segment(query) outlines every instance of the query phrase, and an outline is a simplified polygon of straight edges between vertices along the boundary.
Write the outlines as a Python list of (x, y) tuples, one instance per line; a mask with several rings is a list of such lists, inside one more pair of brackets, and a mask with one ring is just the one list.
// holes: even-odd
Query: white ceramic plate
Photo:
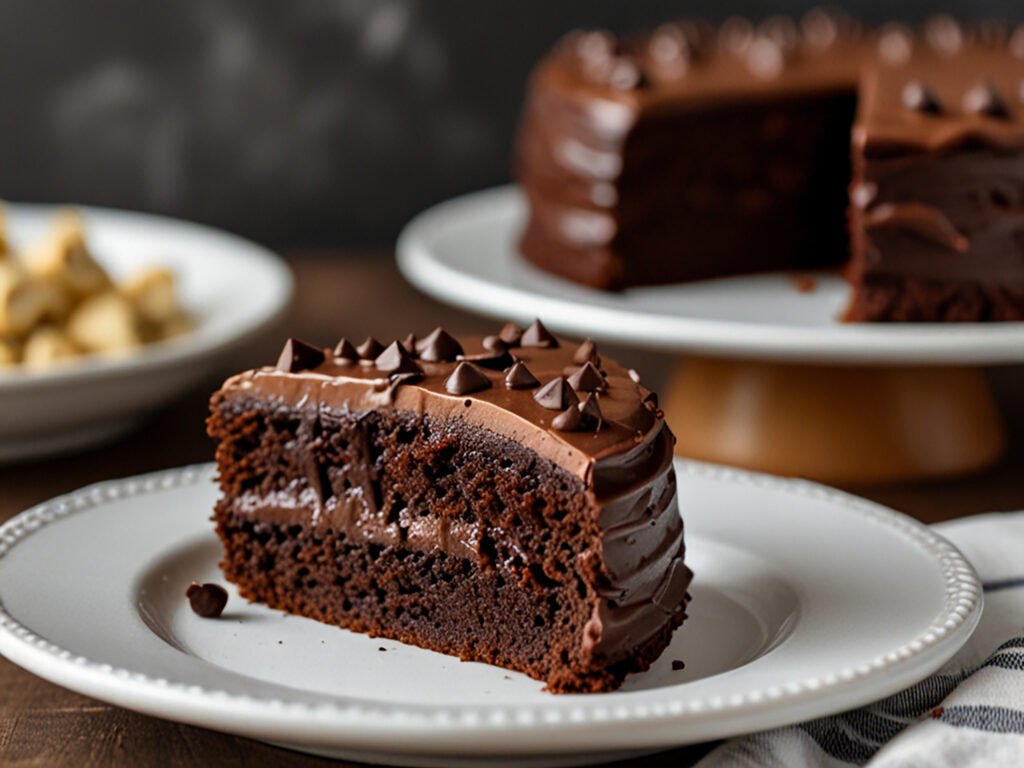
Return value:
[[(981, 615), (982, 593), (974, 570), (949, 543), (906, 516), (821, 486), (694, 463), (680, 463), (680, 500), (687, 527), (687, 560), (696, 572), (689, 619), (651, 671), (629, 678), (623, 690), (609, 694), (555, 696), (525, 676), (277, 613), (232, 597), (220, 621), (193, 616), (182, 593), (192, 580), (217, 580), (220, 549), (208, 521), (216, 494), (209, 465), (100, 484), (31, 509), (0, 528), (0, 651), (17, 664), (60, 685), (140, 712), (325, 754), (375, 762), (448, 765), (500, 757), (503, 762), (585, 763), (777, 726), (860, 705), (906, 687), (934, 671), (966, 641)], [(674, 659), (685, 660), (685, 671), (672, 671)]]
[(849, 287), (838, 274), (816, 274), (816, 290), (801, 294), (791, 274), (779, 273), (745, 276), (609, 293), (589, 289), (547, 274), (525, 261), (518, 253), (517, 243), (526, 209), (516, 187), (505, 187), (472, 194), (439, 205), (419, 215), (405, 228), (398, 242), (399, 266), (417, 287), (451, 304), (505, 320), (515, 318), (524, 321), (537, 317), (559, 332), (674, 351), (789, 361), (864, 364), (992, 364), (1024, 362), (1024, 323), (952, 324), (845, 324), (837, 321), (847, 303)]
[[(26, 458), (83, 446), (125, 432), (147, 413), (169, 401), (220, 368), (225, 356), (272, 324), (285, 310), (294, 288), (290, 271), (278, 257), (256, 244), (213, 228), (157, 216), (78, 206), (85, 222), (87, 239), (97, 258), (117, 279), (129, 276), (143, 266), (164, 265), (176, 272), (182, 303), (199, 322), (195, 331), (169, 341), (151, 345), (130, 356), (118, 359), (87, 358), (43, 372), (14, 368), (0, 370), (0, 461)], [(13, 204), (5, 206), (11, 242), (18, 248), (45, 235), (56, 207)]]

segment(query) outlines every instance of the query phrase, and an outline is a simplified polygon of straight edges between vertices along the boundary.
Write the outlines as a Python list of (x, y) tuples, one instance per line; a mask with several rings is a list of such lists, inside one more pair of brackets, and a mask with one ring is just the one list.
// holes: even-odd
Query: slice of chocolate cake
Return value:
[(524, 330), (510, 324), (493, 337), (457, 340), (439, 328), (424, 339), (381, 345), (371, 339), (358, 346), (343, 339), (332, 352), (290, 340), (276, 367), (253, 370), (229, 379), (212, 399), (208, 433), (218, 442), (216, 456), (223, 495), (214, 513), (224, 547), (223, 571), (246, 598), (342, 627), (524, 672), (556, 692), (607, 691), (618, 687), (628, 673), (644, 670), (660, 655), (683, 620), (691, 574), (684, 562), (683, 528), (677, 505), (670, 433), (651, 393), (638, 384), (635, 375), (600, 355), (592, 342), (566, 345), (537, 322)]

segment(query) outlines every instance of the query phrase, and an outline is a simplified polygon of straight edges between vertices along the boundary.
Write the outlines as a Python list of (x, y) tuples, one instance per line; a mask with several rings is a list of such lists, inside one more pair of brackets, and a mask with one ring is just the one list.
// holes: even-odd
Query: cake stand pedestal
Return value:
[(661, 404), (678, 439), (677, 452), (688, 457), (839, 484), (903, 482), (953, 476), (977, 471), (997, 461), (1005, 449), (1004, 429), (981, 366), (1024, 363), (1024, 323), (958, 324), (844, 324), (839, 321), (848, 300), (848, 286), (837, 274), (814, 275), (812, 291), (800, 290), (792, 274), (776, 273), (639, 289), (614, 294), (587, 289), (537, 270), (519, 256), (516, 245), (526, 211), (516, 187), (503, 187), (457, 198), (422, 213), (405, 228), (398, 242), (399, 267), (416, 286), (443, 301), (504, 320), (527, 322), (538, 316), (555, 332), (676, 354), (680, 360), (667, 386), (661, 388)]
[(995, 463), (1005, 452), (1005, 439), (1002, 423), (983, 372), (975, 367), (880, 367), (812, 365), (691, 357), (678, 364), (662, 394), (662, 408), (677, 437), (676, 452), (682, 456), (782, 475), (798, 475), (838, 485), (883, 483), (949, 477), (978, 471)]

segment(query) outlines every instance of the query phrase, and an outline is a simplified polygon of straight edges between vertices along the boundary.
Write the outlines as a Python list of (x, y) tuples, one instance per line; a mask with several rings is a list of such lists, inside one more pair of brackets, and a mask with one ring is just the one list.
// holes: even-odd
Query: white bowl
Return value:
[[(98, 261), (119, 279), (149, 264), (169, 267), (177, 275), (181, 302), (198, 322), (194, 331), (169, 341), (150, 345), (125, 358), (85, 358), (48, 370), (13, 368), (0, 370), (0, 461), (23, 459), (79, 448), (114, 437), (130, 429), (151, 411), (169, 402), (222, 367), (224, 356), (238, 349), (281, 317), (293, 293), (292, 273), (278, 256), (251, 242), (208, 227), (159, 216), (79, 206), (86, 228), (87, 240)], [(14, 204), (6, 206), (10, 241), (16, 250), (44, 236), (57, 207)]]

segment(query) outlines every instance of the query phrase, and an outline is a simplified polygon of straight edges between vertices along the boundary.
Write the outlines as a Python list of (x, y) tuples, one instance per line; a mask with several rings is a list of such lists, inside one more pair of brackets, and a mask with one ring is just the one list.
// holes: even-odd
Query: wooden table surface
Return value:
[[(147, 717), (77, 695), (46, 683), (0, 658), (0, 764), (26, 766), (205, 766), (209, 765), (286, 766), (340, 765), (244, 739)], [(296, 302), (284, 328), (254, 345), (245, 362), (255, 366), (275, 359), (285, 333), (328, 345), (342, 335), (359, 339), (371, 333), (381, 339), (401, 338), (412, 329), (422, 333), (441, 323), (458, 333), (492, 332), (496, 323), (453, 310), (421, 295), (401, 279), (387, 254), (294, 254), (289, 257), (298, 279)], [(156, 416), (134, 434), (118, 443), (76, 455), (0, 468), (0, 522), (34, 504), (92, 482), (211, 459), (212, 448), (203, 431), (207, 397), (220, 381), (216, 378)], [(989, 374), (1011, 430), (1010, 453), (1001, 465), (982, 476), (912, 487), (850, 489), (931, 522), (988, 511), (1024, 508), (1024, 368), (1004, 368)], [(670, 357), (611, 347), (609, 353), (645, 373), (645, 382), (661, 380), (673, 362)], [(700, 745), (642, 760), (644, 765), (687, 765), (708, 749)]]

